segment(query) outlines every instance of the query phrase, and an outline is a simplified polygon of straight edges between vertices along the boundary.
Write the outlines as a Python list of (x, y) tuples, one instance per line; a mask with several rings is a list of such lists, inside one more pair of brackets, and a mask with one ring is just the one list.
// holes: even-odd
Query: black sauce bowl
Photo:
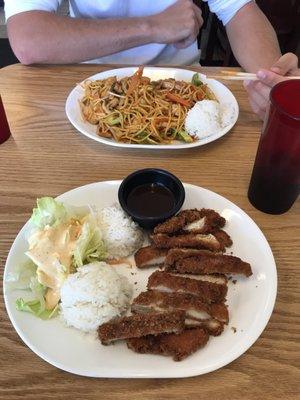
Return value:
[[(132, 219), (145, 229), (152, 229), (158, 224), (163, 222), (177, 213), (182, 206), (185, 199), (185, 191), (183, 185), (179, 179), (169, 172), (161, 169), (150, 168), (146, 169), (138, 170), (127, 176), (122, 182), (119, 188), (118, 195), (119, 202), (124, 211), (132, 217)], [(130, 208), (127, 203), (127, 199), (132, 190), (139, 186), (152, 183), (162, 185), (172, 193), (174, 197), (174, 206), (168, 211), (162, 214), (151, 216), (146, 216), (138, 213), (133, 209)]]

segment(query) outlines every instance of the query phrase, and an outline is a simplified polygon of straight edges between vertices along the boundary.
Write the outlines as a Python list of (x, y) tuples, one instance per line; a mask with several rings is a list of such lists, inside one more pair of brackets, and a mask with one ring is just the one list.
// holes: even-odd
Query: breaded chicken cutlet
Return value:
[(176, 293), (182, 293), (191, 294), (199, 297), (203, 302), (212, 303), (219, 303), (224, 301), (227, 293), (227, 284), (223, 282), (224, 283), (218, 283), (205, 280), (195, 279), (165, 272), (160, 271), (156, 271), (149, 277), (148, 282), (147, 288), (151, 290), (155, 290), (163, 292)]
[(214, 210), (204, 209), (198, 210), (196, 209), (184, 210), (180, 212), (175, 216), (171, 218), (163, 223), (158, 225), (154, 230), (155, 235), (157, 233), (174, 234), (182, 231), (186, 233), (210, 233), (217, 228), (222, 228), (227, 221)]
[(168, 249), (162, 249), (151, 246), (141, 247), (134, 255), (136, 266), (139, 268), (143, 268), (163, 265), (167, 254)]
[(151, 336), (151, 335), (139, 338), (131, 338), (126, 341), (128, 348), (138, 353), (145, 354), (158, 354), (173, 357), (173, 361), (180, 361), (192, 354), (199, 349), (205, 346), (209, 338), (208, 334), (204, 329), (198, 328), (185, 330), (184, 332), (177, 334), (164, 334), (156, 336)]
[(224, 303), (216, 303), (210, 304), (202, 302), (198, 296), (185, 293), (175, 293), (161, 292), (149, 290), (141, 293), (133, 300), (131, 310), (138, 313), (155, 311), (160, 312), (178, 310), (185, 311), (187, 317), (193, 318), (199, 320), (204, 320), (212, 318), (216, 319), (224, 323), (228, 324), (228, 309)]
[(224, 303), (214, 304), (208, 304), (201, 302), (198, 296), (182, 293), (173, 293), (161, 292), (149, 290), (149, 291), (141, 293), (138, 297), (134, 299), (131, 309), (134, 313), (163, 312), (175, 310), (181, 310), (185, 312), (185, 325), (188, 327), (202, 327), (207, 330), (208, 333), (214, 336), (218, 335), (223, 331), (224, 325), (228, 323), (228, 310)]
[(188, 249), (170, 249), (165, 260), (165, 270), (179, 273), (188, 274), (241, 274), (248, 277), (252, 275), (251, 267), (249, 263), (243, 261), (239, 258), (234, 256), (222, 254), (216, 254), (208, 251)]
[(106, 345), (117, 340), (135, 337), (140, 337), (148, 335), (155, 335), (163, 333), (178, 333), (183, 331), (185, 326), (184, 322), (185, 320), (185, 313), (182, 311), (175, 311), (160, 313), (136, 314), (126, 317), (117, 318), (110, 321), (99, 326), (98, 331), (98, 336), (102, 344)]
[(224, 230), (218, 229), (219, 230), (214, 230), (212, 233), (214, 236), (219, 242), (222, 249), (225, 249), (225, 247), (229, 247), (232, 246), (233, 243), (231, 238)]
[(224, 251), (225, 249), (224, 244), (220, 243), (214, 235), (210, 234), (193, 234), (191, 233), (182, 235), (174, 236), (170, 236), (166, 234), (158, 233), (150, 236), (153, 241), (155, 246), (159, 248), (166, 248), (164, 249), (187, 247), (185, 248), (206, 249), (213, 251)]

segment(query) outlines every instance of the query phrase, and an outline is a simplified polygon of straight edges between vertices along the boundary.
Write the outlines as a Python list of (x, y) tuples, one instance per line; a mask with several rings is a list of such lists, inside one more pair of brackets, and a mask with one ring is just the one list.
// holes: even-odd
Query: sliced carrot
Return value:
[(187, 107), (189, 107), (191, 105), (190, 101), (186, 100), (175, 94), (170, 92), (167, 92), (166, 95), (167, 98), (172, 101), (178, 103)]
[(169, 117), (161, 116), (160, 117), (156, 117), (154, 120), (154, 124), (157, 125), (155, 124), (163, 122), (167, 122), (169, 121)]
[(130, 83), (129, 87), (126, 94), (127, 95), (129, 96), (136, 88), (139, 84), (142, 77), (143, 73), (144, 66), (139, 66), (138, 70), (135, 73), (132, 77)]
[(205, 93), (202, 91), (197, 91), (196, 96), (197, 100), (203, 100), (205, 97)]

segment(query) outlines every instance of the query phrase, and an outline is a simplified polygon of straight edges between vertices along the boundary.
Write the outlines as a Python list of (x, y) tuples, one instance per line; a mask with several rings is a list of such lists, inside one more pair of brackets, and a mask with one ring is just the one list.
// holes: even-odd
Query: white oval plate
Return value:
[[(216, 140), (226, 134), (235, 124), (238, 118), (239, 110), (238, 104), (232, 92), (225, 86), (221, 83), (215, 80), (206, 78), (205, 75), (200, 74), (201, 80), (205, 82), (214, 93), (221, 104), (226, 104), (232, 110), (231, 123), (223, 129), (212, 135), (192, 143), (183, 143), (178, 141), (168, 145), (132, 144), (117, 142), (115, 140), (98, 136), (96, 132), (96, 126), (84, 121), (80, 112), (79, 101), (84, 96), (84, 91), (80, 83), (70, 92), (67, 99), (65, 108), (68, 119), (75, 128), (84, 135), (96, 141), (112, 146), (129, 148), (150, 149), (182, 149), (201, 146)], [(154, 80), (173, 78), (177, 80), (182, 80), (190, 82), (195, 71), (182, 69), (155, 67), (144, 67), (144, 75)], [(114, 69), (99, 73), (87, 78), (87, 80), (105, 79), (109, 77), (115, 76), (119, 79), (125, 77), (133, 75), (137, 69), (136, 67), (128, 67), (126, 68)]]
[[(75, 374), (93, 377), (137, 378), (168, 378), (194, 376), (210, 372), (228, 364), (243, 354), (259, 338), (271, 315), (276, 297), (277, 283), (276, 265), (270, 247), (263, 234), (251, 218), (235, 205), (220, 195), (200, 187), (185, 184), (186, 198), (183, 208), (205, 207), (217, 210), (227, 220), (226, 229), (235, 243), (229, 251), (251, 264), (254, 274), (249, 278), (239, 278), (235, 285), (230, 281), (227, 300), (230, 314), (230, 322), (220, 337), (211, 337), (205, 347), (181, 362), (175, 362), (170, 358), (154, 355), (140, 355), (129, 350), (123, 341), (111, 346), (102, 346), (99, 341), (72, 328), (65, 327), (59, 318), (43, 321), (27, 313), (16, 311), (15, 300), (20, 296), (24, 297), (24, 292), (18, 291), (13, 292), (6, 290), (5, 280), (20, 262), (24, 261), (24, 252), (27, 247), (25, 236), (28, 223), (21, 229), (12, 246), (7, 259), (4, 276), (4, 295), (7, 312), (16, 331), (29, 348), (46, 361), (61, 369)], [(58, 197), (59, 200), (75, 205), (95, 204), (99, 207), (109, 206), (116, 202), (120, 181), (110, 181), (90, 184), (70, 191)], [(127, 275), (132, 283), (137, 282), (134, 286), (136, 294), (145, 289), (148, 277), (153, 270), (139, 270), (125, 266), (118, 271)], [(236, 328), (236, 334), (231, 328)]]

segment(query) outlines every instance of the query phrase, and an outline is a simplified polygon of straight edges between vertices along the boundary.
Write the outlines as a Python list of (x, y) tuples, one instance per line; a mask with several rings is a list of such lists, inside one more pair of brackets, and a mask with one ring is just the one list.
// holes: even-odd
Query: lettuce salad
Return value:
[(49, 319), (57, 314), (60, 298), (60, 288), (69, 274), (76, 272), (77, 268), (85, 264), (95, 261), (103, 261), (106, 257), (106, 250), (102, 238), (101, 232), (97, 224), (97, 218), (93, 211), (87, 207), (73, 207), (65, 205), (49, 197), (44, 197), (37, 200), (37, 206), (33, 211), (29, 225), (29, 232), (27, 236), (28, 244), (28, 249), (25, 253), (28, 259), (24, 264), (18, 266), (16, 272), (8, 276), (8, 285), (13, 289), (32, 291), (32, 299), (28, 301), (21, 298), (16, 299), (16, 308), (21, 311), (29, 312), (43, 319)]

